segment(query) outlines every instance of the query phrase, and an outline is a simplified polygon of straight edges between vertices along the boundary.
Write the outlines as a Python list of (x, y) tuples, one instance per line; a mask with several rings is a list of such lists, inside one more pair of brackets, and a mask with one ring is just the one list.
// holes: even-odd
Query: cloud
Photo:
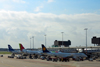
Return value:
[(21, 0), (12, 0), (13, 2), (22, 3), (27, 3), (25, 1)]
[[(33, 11), (37, 12), (41, 11), (41, 8), (43, 8), (45, 4), (46, 3), (41, 3), (44, 5), (36, 7), (37, 8)], [(46, 2), (50, 3), (54, 1), (55, 0), (49, 0)]]
[(38, 6), (40, 7), (35, 7), (37, 8), (33, 11), (37, 12), (41, 10), (42, 7), (43, 9), (43, 6)]
[(11, 2), (22, 3), (27, 3), (25, 1), (21, 0), (0, 0), (0, 2)]
[(18, 11), (20, 12), (14, 11), (9, 11), (1, 10), (0, 13), (0, 37), (1, 47), (7, 47), (7, 44), (11, 44), (14, 48), (19, 48), (18, 43), (22, 43), (27, 48), (29, 48), (30, 41), (30, 37), (34, 36), (35, 47), (40, 47), (42, 46), (40, 45), (45, 43), (45, 39), (44, 35), (46, 34), (47, 43), (47, 47), (52, 45), (54, 44), (54, 40), (62, 40), (62, 36), (61, 32), (64, 32), (63, 37), (64, 35), (63, 40), (71, 40), (72, 44), (72, 46), (77, 46), (82, 45), (80, 46), (85, 46), (85, 32), (84, 28), (88, 28), (88, 46), (91, 46), (91, 39), (94, 35), (96, 36), (100, 36), (100, 30), (99, 32), (100, 22), (100, 18), (99, 20), (100, 15), (96, 14), (88, 13), (82, 14), (68, 15), (64, 14), (58, 15), (50, 13), (37, 13), (37, 14), (25, 12), (26, 11)]
[[(42, 6), (35, 7), (37, 8), (33, 11), (37, 12), (41, 11), (41, 8), (43, 8), (45, 4), (46, 3), (42, 3)], [(50, 3), (54, 1), (55, 0), (48, 0), (47, 3)]]
[(0, 0), (0, 2), (8, 1), (10, 0)]
[(53, 0), (48, 0), (48, 3), (55, 1)]

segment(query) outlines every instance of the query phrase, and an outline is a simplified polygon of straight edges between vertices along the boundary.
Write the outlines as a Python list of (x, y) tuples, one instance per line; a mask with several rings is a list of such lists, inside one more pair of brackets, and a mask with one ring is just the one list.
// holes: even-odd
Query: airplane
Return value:
[(32, 60), (32, 56), (33, 54), (35, 59), (39, 58), (42, 54), (42, 51), (34, 50), (26, 50), (20, 42), (19, 44), (20, 50), (21, 50), (23, 54), (28, 55), (29, 55), (29, 56)]
[(15, 56), (15, 54), (21, 54), (23, 53), (19, 50), (15, 50), (10, 46), (12, 45), (8, 45), (9, 52), (13, 53), (12, 54), (11, 56)]
[(47, 55), (47, 59), (46, 57), (47, 61), (49, 61), (49, 58), (53, 56), (54, 57), (56, 58), (52, 58), (52, 61), (57, 61), (63, 59), (65, 59), (65, 61), (70, 60), (67, 58), (73, 58), (77, 60), (79, 57), (83, 58), (88, 56), (83, 53), (68, 53), (56, 52), (58, 53), (54, 52), (56, 53), (46, 50), (48, 49), (42, 44), (42, 48), (43, 54)]
[(100, 58), (100, 50), (97, 49), (93, 50), (95, 49), (90, 49), (84, 50), (84, 48), (80, 49), (79, 52), (81, 52), (87, 55), (87, 59), (93, 58), (94, 60), (98, 58), (99, 56)]
[(83, 53), (85, 53), (88, 57), (88, 59), (93, 58), (94, 60), (100, 57), (100, 50), (84, 50)]

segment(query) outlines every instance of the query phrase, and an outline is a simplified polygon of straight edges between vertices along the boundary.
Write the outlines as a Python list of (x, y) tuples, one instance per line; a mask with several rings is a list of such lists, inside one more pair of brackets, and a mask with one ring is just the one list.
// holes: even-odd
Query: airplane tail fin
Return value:
[(21, 43), (19, 43), (20, 50), (23, 51), (21, 50), (25, 49)]
[(8, 47), (9, 51), (14, 51), (14, 50), (9, 44)]
[(49, 52), (43, 44), (42, 45), (42, 50), (44, 53), (48, 53)]

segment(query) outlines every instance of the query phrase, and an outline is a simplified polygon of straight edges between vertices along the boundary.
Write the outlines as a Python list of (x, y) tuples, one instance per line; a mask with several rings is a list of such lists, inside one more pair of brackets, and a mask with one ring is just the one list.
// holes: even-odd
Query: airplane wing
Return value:
[(88, 56), (83, 53), (73, 53), (73, 57), (83, 57), (83, 58)]
[(64, 53), (58, 53), (57, 57), (65, 58), (68, 57), (72, 57), (74, 55), (72, 54), (66, 53), (62, 54)]

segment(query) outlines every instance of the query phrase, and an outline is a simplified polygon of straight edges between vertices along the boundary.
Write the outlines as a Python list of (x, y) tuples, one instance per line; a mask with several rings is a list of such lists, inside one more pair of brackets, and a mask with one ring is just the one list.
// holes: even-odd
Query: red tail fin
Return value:
[(20, 48), (21, 52), (24, 48), (25, 49), (21, 43), (19, 43)]

